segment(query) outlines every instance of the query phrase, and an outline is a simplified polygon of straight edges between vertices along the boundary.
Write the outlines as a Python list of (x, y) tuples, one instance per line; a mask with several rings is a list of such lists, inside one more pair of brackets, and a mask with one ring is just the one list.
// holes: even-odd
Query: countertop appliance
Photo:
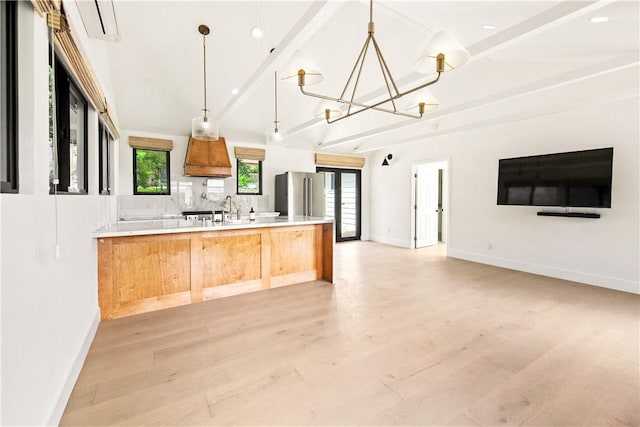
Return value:
[(208, 220), (214, 221), (214, 212), (210, 210), (204, 210), (202, 211), (183, 211), (182, 214), (187, 220), (193, 220), (197, 221)]
[(275, 176), (275, 210), (279, 212), (283, 216), (306, 216), (325, 217), (325, 177), (323, 173), (290, 172)]

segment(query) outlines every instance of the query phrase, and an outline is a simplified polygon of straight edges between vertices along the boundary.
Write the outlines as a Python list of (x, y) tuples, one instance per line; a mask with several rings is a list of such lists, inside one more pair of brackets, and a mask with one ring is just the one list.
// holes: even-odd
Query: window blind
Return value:
[(265, 159), (265, 150), (263, 149), (243, 147), (234, 147), (234, 152), (237, 159), (247, 160), (251, 160), (264, 161)]
[(315, 153), (315, 164), (319, 166), (347, 167), (354, 168), (360, 168), (364, 167), (365, 161), (365, 157), (358, 157), (338, 155), (333, 154)]
[(173, 150), (173, 141), (171, 140), (151, 138), (146, 137), (130, 136), (129, 139), (129, 146), (133, 148), (142, 149), (169, 151)]
[(87, 97), (93, 108), (97, 111), (112, 135), (114, 139), (119, 139), (120, 135), (116, 124), (112, 115), (108, 110), (107, 101), (100, 85), (93, 71), (90, 63), (85, 59), (80, 51), (69, 27), (62, 9), (62, 3), (58, 0), (31, 0), (36, 11), (42, 16), (46, 16), (48, 26), (52, 27), (55, 31), (55, 43), (58, 47), (62, 58), (69, 67), (71, 73), (74, 77)]

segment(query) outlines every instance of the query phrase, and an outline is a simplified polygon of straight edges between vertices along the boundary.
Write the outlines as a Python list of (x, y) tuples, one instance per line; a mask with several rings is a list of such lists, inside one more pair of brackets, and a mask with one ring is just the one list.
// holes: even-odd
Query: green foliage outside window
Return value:
[(169, 152), (163, 151), (140, 149), (134, 149), (135, 168), (134, 166), (135, 173), (134, 194), (170, 194), (169, 187)]
[(238, 159), (237, 162), (237, 194), (262, 194), (261, 183), (261, 161), (246, 160)]

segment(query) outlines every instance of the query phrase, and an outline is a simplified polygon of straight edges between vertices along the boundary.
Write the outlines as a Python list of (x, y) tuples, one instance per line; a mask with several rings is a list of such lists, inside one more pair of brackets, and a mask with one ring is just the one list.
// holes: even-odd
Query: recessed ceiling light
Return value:
[(231, 90), (231, 94), (234, 96), (238, 94), (239, 93), (239, 89), (238, 88), (234, 88)]
[(590, 22), (593, 23), (604, 23), (609, 21), (609, 19), (608, 17), (600, 16), (598, 17), (594, 17), (590, 19)]
[(482, 28), (486, 30), (493, 30), (497, 28), (493, 25), (484, 25)]
[(251, 29), (251, 36), (255, 39), (261, 39), (263, 36), (263, 31), (258, 27), (256, 26)]

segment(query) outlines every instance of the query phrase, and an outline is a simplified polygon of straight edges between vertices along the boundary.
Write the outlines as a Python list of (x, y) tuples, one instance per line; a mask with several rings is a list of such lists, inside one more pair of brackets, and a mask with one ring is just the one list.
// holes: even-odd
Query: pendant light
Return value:
[[(369, 12), (368, 35), (341, 93), (338, 97), (324, 95), (307, 91), (305, 87), (318, 82), (323, 77), (320, 72), (312, 68), (306, 68), (304, 63), (293, 64), (292, 69), (298, 72), (289, 71), (285, 77), (289, 82), (297, 84), (302, 94), (308, 96), (330, 101), (346, 105), (346, 112), (334, 118), (330, 109), (325, 112), (325, 119), (329, 124), (369, 110), (374, 110), (417, 119), (422, 118), (425, 113), (437, 107), (424, 101), (417, 102), (417, 111), (413, 112), (399, 111), (397, 102), (400, 98), (424, 89), (438, 82), (443, 72), (452, 70), (465, 64), (470, 59), (470, 54), (452, 35), (445, 31), (440, 31), (433, 36), (422, 56), (415, 65), (416, 72), (425, 73), (436, 73), (435, 77), (414, 87), (401, 92), (398, 88), (375, 37), (375, 25), (373, 21), (373, 0), (369, 0)], [(370, 103), (360, 102), (356, 100), (357, 89), (364, 66), (366, 57), (371, 46), (380, 67), (386, 88), (386, 94), (383, 99), (374, 101)], [(346, 92), (352, 87), (350, 95)]]
[(219, 139), (219, 127), (218, 122), (209, 120), (208, 115), (209, 110), (207, 109), (206, 62), (206, 37), (210, 32), (209, 26), (204, 25), (199, 25), (198, 28), (199, 33), (203, 35), (203, 45), (204, 95), (204, 102), (203, 115), (192, 119), (192, 137), (202, 140), (211, 141), (215, 141)]
[(267, 144), (281, 144), (284, 142), (287, 133), (286, 130), (279, 128), (278, 113), (278, 103), (277, 80), (277, 71), (274, 71), (274, 90), (275, 108), (275, 112), (274, 127), (267, 130), (266, 135), (266, 140)]

